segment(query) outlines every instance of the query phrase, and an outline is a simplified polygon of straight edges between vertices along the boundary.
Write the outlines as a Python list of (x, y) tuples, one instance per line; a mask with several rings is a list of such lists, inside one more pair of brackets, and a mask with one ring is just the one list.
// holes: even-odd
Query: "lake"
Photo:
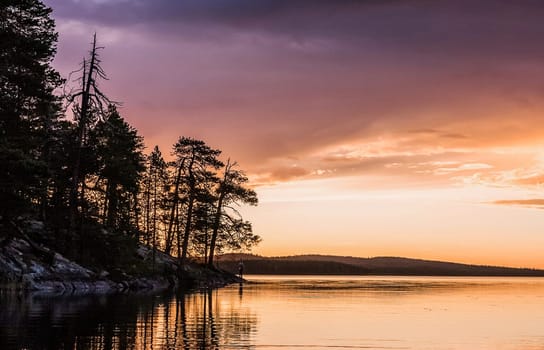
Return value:
[(534, 278), (388, 277), (374, 276), (356, 277), (334, 276), (247, 276), (251, 283), (209, 291), (148, 296), (52, 297), (0, 294), (0, 349), (54, 349), (87, 350), (129, 349), (401, 349), (544, 349), (544, 279)]

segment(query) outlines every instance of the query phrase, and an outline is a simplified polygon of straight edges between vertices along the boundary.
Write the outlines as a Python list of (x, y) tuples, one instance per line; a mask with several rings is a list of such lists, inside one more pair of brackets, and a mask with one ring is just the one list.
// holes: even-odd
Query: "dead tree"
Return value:
[(106, 80), (108, 79), (100, 64), (101, 62), (97, 51), (104, 47), (97, 47), (96, 36), (95, 32), (88, 59), (83, 59), (80, 69), (71, 73), (81, 73), (81, 76), (77, 79), (80, 83), (80, 88), (69, 93), (67, 98), (68, 104), (74, 104), (74, 116), (77, 126), (75, 157), (73, 165), (72, 180), (69, 197), (70, 217), (70, 228), (73, 232), (77, 227), (77, 219), (79, 215), (78, 203), (79, 203), (78, 197), (81, 199), (80, 186), (84, 179), (85, 174), (82, 174), (82, 155), (85, 143), (85, 139), (92, 120), (92, 114), (99, 117), (106, 113), (108, 106), (119, 104), (109, 99), (99, 88), (97, 81), (100, 79)]

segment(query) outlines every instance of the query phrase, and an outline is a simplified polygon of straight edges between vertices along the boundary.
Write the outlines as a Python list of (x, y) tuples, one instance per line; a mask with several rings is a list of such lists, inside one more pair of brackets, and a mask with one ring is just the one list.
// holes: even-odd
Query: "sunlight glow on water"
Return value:
[(248, 276), (251, 282), (243, 286), (235, 285), (217, 290), (178, 295), (50, 298), (0, 295), (0, 349), (75, 349), (79, 350), (136, 349), (148, 350), (167, 349), (510, 349), (522, 350), (544, 349), (544, 279), (532, 278), (383, 277), (288, 276)]

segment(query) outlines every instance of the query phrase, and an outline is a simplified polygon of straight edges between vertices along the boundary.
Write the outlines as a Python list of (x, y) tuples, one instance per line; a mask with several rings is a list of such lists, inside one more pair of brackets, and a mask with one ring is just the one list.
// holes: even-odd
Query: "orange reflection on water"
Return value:
[(341, 348), (348, 349), (512, 349), (531, 350), (544, 348), (544, 279), (534, 278), (382, 277), (378, 276), (352, 277), (250, 276), (251, 282), (244, 285), (234, 285), (218, 290), (157, 296), (63, 297), (57, 298), (0, 294), (0, 349), (146, 350), (179, 349), (286, 349), (296, 348), (319, 349)]
[(244, 303), (257, 313), (260, 321), (254, 344), (270, 347), (347, 348), (472, 349), (544, 349), (544, 280), (520, 278), (447, 278), (425, 277), (272, 277), (257, 276), (254, 281), (261, 283), (247, 288), (249, 295), (244, 294)]

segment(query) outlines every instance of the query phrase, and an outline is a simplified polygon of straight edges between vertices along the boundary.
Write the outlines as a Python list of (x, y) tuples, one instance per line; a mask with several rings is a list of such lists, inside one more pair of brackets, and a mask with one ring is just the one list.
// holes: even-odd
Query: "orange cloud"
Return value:
[(535, 176), (531, 176), (517, 179), (514, 181), (516, 184), (523, 185), (540, 185), (544, 184), (544, 175), (533, 175)]
[(311, 174), (311, 172), (299, 166), (294, 165), (289, 167), (287, 166), (282, 166), (266, 170), (261, 170), (258, 175), (252, 177), (252, 181), (253, 185), (264, 185), (271, 184), (279, 182), (285, 182), (294, 180), (303, 177), (307, 176)]
[[(539, 164), (538, 151), (544, 144), (543, 102), (540, 94), (544, 71), (540, 68), (544, 51), (539, 43), (544, 32), (541, 21), (544, 10), (541, 6), (462, 1), (463, 6), (429, 2), (415, 6), (393, 2), (374, 3), (352, 2), (340, 5), (322, 1), (294, 5), (285, 1), (271, 13), (265, 5), (225, 5), (234, 11), (210, 11), (206, 2), (189, 6), (166, 1), (151, 2), (143, 7), (127, 3), (91, 2), (48, 0), (55, 11), (61, 33), (55, 66), (65, 74), (73, 70), (88, 47), (88, 34), (96, 31), (106, 44), (102, 59), (111, 79), (103, 87), (113, 98), (124, 102), (123, 116), (139, 129), (149, 147), (158, 143), (166, 156), (179, 135), (198, 137), (224, 151), (225, 156), (236, 159), (252, 178), (265, 183), (324, 177), (361, 176), (384, 176), (384, 185), (415, 182), (428, 184), (470, 182), (509, 186), (540, 184), (528, 171)], [(502, 26), (488, 26), (490, 17)], [(118, 17), (118, 5), (125, 9)], [(164, 17), (159, 27), (155, 19)], [(399, 19), (393, 23), (386, 21), (392, 17)], [(450, 33), (446, 38), (436, 33)]]
[(500, 200), (492, 202), (495, 204), (502, 205), (507, 205), (522, 206), (536, 208), (540, 209), (544, 209), (544, 199), (516, 199), (512, 200)]

